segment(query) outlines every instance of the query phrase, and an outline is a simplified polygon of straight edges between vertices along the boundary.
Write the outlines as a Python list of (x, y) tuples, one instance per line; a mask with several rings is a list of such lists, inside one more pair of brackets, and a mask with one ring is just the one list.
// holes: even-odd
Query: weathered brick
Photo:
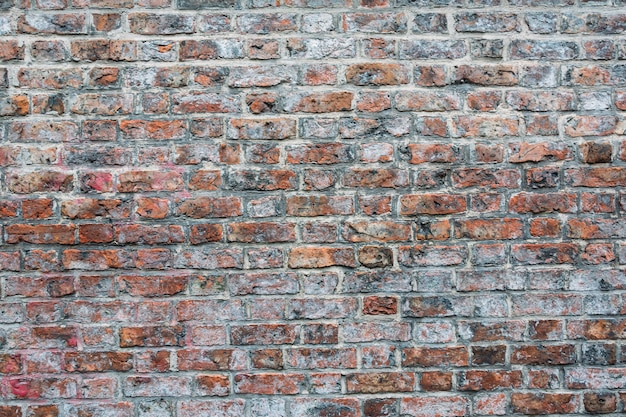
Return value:
[(511, 397), (511, 403), (515, 412), (532, 415), (546, 413), (557, 414), (575, 412), (579, 398), (573, 394), (563, 394), (541, 393), (537, 394), (531, 393), (513, 393)]
[(556, 143), (544, 142), (532, 143), (522, 142), (520, 143), (513, 143), (509, 145), (510, 149), (510, 154), (509, 161), (512, 163), (537, 162), (548, 160), (563, 160), (572, 159), (572, 151), (565, 143)]
[(415, 266), (443, 266), (458, 265), (464, 263), (468, 257), (467, 248), (463, 246), (449, 246), (437, 245), (433, 246), (423, 245), (417, 245), (415, 246), (403, 246), (399, 247), (398, 260), (401, 265), (410, 267)]
[(465, 42), (461, 41), (443, 40), (401, 40), (399, 47), (399, 59), (458, 59), (467, 55), (467, 48)]
[(566, 170), (565, 172), (568, 179), (568, 183), (575, 187), (620, 187), (626, 185), (626, 171), (621, 167), (604, 167), (602, 168), (575, 168)]
[(298, 19), (296, 14), (286, 13), (277, 13), (275, 14), (248, 14), (240, 16), (236, 21), (237, 26), (242, 33), (266, 34), (278, 32), (288, 32), (298, 30)]
[(152, 191), (174, 191), (183, 189), (183, 182), (181, 176), (178, 172), (170, 171), (131, 171), (120, 174), (118, 178), (119, 183), (118, 190), (125, 193), (130, 193)]
[(519, 129), (519, 120), (514, 117), (503, 117), (488, 115), (480, 115), (478, 116), (459, 116), (453, 120), (453, 128), (456, 136), (461, 137), (494, 137), (517, 136)]
[(465, 13), (455, 15), (455, 28), (457, 32), (479, 32), (483, 33), (494, 32), (504, 32), (519, 31), (519, 26), (518, 17), (516, 14), (504, 13)]
[(352, 58), (356, 56), (356, 43), (354, 39), (345, 38), (332, 38), (291, 38), (287, 40), (287, 50), (290, 57), (295, 58), (313, 59), (318, 60), (328, 58)]
[(583, 400), (585, 410), (591, 413), (608, 413), (616, 411), (616, 398), (613, 393), (607, 392), (592, 392), (590, 393), (585, 393)]
[(512, 169), (504, 169), (500, 170), (483, 168), (468, 168), (462, 169), (454, 170), (452, 174), (452, 183), (455, 188), (480, 187), (495, 188), (518, 188), (520, 180), (520, 175), (519, 171)]
[(17, 77), (19, 86), (23, 88), (46, 89), (77, 89), (83, 87), (82, 73), (80, 70), (72, 69), (39, 69), (23, 68), (18, 71)]
[(346, 380), (348, 393), (375, 393), (398, 392), (410, 392), (414, 390), (415, 378), (413, 374), (408, 372), (398, 373), (386, 372), (384, 373), (369, 373), (347, 374)]
[(402, 13), (347, 13), (342, 16), (342, 21), (344, 30), (349, 33), (354, 32), (377, 33), (401, 33), (406, 32), (407, 25), (406, 16)]
[(448, 396), (427, 397), (421, 397), (403, 398), (400, 402), (400, 409), (402, 414), (422, 414), (428, 417), (434, 417), (439, 415), (446, 414), (452, 417), (460, 417), (466, 415), (469, 404), (467, 398), (460, 396), (456, 396), (446, 395)]
[(72, 173), (60, 171), (45, 170), (41, 170), (36, 172), (17, 172), (9, 173), (7, 180), (7, 185), (9, 190), (14, 193), (21, 194), (28, 194), (38, 192), (68, 192), (72, 190), (74, 177)]
[(533, 189), (548, 188), (554, 188), (558, 186), (561, 182), (561, 175), (560, 171), (558, 167), (547, 167), (543, 168), (532, 168), (526, 171), (526, 182), (527, 186)]
[(237, 190), (253, 190), (264, 191), (287, 190), (291, 190), (296, 188), (297, 175), (294, 171), (286, 170), (244, 170), (231, 173), (228, 178), (230, 188)]
[(420, 13), (415, 15), (413, 22), (414, 23), (413, 30), (414, 33), (447, 33), (448, 29), (446, 15), (442, 13)]
[(574, 345), (529, 345), (515, 348), (511, 355), (511, 362), (517, 364), (544, 365), (564, 365), (571, 364), (576, 362), (576, 354)]
[(344, 174), (343, 182), (345, 187), (356, 188), (400, 188), (408, 186), (409, 179), (406, 171), (397, 169), (352, 169)]
[(237, 374), (234, 378), (235, 383), (234, 390), (236, 393), (249, 394), (270, 394), (293, 395), (298, 394), (301, 390), (301, 386), (304, 382), (304, 375), (300, 374), (275, 374), (266, 373), (262, 374)]
[(512, 59), (544, 60), (548, 59), (555, 60), (569, 60), (577, 58), (580, 52), (580, 49), (577, 43), (569, 41), (560, 41), (556, 40), (552, 41), (538, 40), (513, 40), (511, 44), (511, 49), (510, 51)]
[(287, 150), (287, 162), (294, 164), (333, 164), (349, 162), (354, 159), (354, 152), (350, 146), (336, 143), (319, 143), (317, 144), (306, 144), (295, 146), (290, 146)]
[(311, 93), (290, 93), (285, 97), (284, 111), (289, 112), (323, 113), (347, 111), (352, 109), (353, 92), (347, 92)]
[(522, 237), (522, 223), (519, 219), (504, 218), (496, 220), (483, 220), (479, 219), (465, 220), (460, 220), (455, 222), (456, 238), (469, 238), (473, 240), (515, 239)]
[(195, 91), (183, 93), (174, 93), (171, 97), (173, 106), (171, 111), (176, 114), (197, 113), (225, 113), (236, 112), (240, 110), (240, 104), (236, 95), (215, 93), (207, 93)]
[(166, 14), (136, 13), (132, 13), (128, 16), (130, 32), (145, 35), (164, 35), (186, 33), (193, 33), (195, 26), (193, 16)]
[(371, 222), (370, 221), (356, 222), (351, 221), (344, 224), (343, 236), (346, 241), (353, 242), (384, 242), (405, 241), (409, 240), (411, 232), (410, 224), (387, 221)]
[(512, 196), (509, 202), (509, 210), (513, 212), (522, 213), (549, 213), (553, 212), (570, 213), (575, 213), (577, 209), (576, 195), (567, 193), (544, 193), (540, 194), (526, 193), (520, 193)]
[(228, 137), (232, 139), (253, 140), (259, 139), (274, 140), (289, 139), (295, 137), (296, 131), (295, 121), (291, 119), (262, 119), (258, 120), (250, 119), (230, 119), (227, 130)]
[(120, 130), (123, 139), (140, 140), (145, 140), (149, 139), (156, 140), (170, 140), (183, 139), (186, 135), (186, 125), (185, 121), (176, 119), (163, 121), (159, 120), (150, 121), (144, 120), (124, 120), (120, 122)]
[(6, 239), (7, 243), (13, 243), (25, 242), (39, 244), (47, 244), (51, 243), (64, 244), (74, 244), (76, 240), (75, 235), (76, 225), (38, 225), (34, 226), (22, 224), (13, 224), (5, 227)]
[(403, 366), (414, 367), (458, 366), (467, 366), (469, 361), (469, 355), (467, 349), (463, 347), (448, 347), (446, 348), (407, 348), (402, 351), (403, 356), (402, 361)]
[(460, 109), (461, 103), (457, 95), (448, 93), (442, 93), (422, 92), (418, 93), (406, 92), (400, 92), (395, 97), (395, 108), (400, 111), (419, 111), (438, 112), (456, 110)]
[(29, 14), (20, 16), (17, 22), (18, 32), (28, 34), (61, 34), (59, 35), (83, 34), (87, 34), (86, 21), (86, 14), (64, 14)]
[(400, 198), (400, 215), (417, 215), (421, 214), (440, 215), (465, 212), (467, 208), (466, 197), (461, 195), (439, 194), (419, 194), (415, 195), (405, 195)]
[(187, 39), (180, 42), (178, 54), (181, 61), (198, 60), (231, 59), (242, 58), (244, 55), (243, 42), (235, 39)]
[(515, 110), (536, 111), (569, 111), (574, 110), (574, 95), (569, 92), (541, 92), (537, 93), (525, 92), (509, 92), (506, 96), (507, 103)]

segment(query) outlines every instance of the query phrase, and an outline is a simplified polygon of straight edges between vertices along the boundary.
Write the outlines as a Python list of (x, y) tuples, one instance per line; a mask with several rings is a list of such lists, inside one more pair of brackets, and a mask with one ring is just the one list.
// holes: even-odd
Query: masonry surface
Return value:
[(626, 409), (626, 323), (624, 302), (626, 253), (626, 2), (620, 0), (171, 0), (0, 0), (0, 417), (305, 417), (460, 416), (621, 413)]

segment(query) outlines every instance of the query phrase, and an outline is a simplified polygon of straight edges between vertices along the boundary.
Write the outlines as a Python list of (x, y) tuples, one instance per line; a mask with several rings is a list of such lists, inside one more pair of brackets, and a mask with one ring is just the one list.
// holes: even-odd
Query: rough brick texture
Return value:
[(0, 417), (410, 417), (615, 414), (626, 412), (626, 8), (625, 0), (0, 0)]

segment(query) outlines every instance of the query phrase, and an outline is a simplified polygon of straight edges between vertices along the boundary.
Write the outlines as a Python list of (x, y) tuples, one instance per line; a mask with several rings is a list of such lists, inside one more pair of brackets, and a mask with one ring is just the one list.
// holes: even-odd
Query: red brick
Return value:
[(402, 188), (408, 186), (409, 180), (407, 172), (403, 170), (381, 168), (383, 169), (353, 169), (345, 173), (343, 179), (343, 183), (345, 187), (352, 188)]
[(165, 244), (182, 243), (185, 239), (182, 227), (177, 225), (164, 225), (148, 226), (137, 224), (128, 224), (114, 227), (115, 239), (119, 244), (141, 244), (152, 245)]
[(506, 346), (502, 345), (498, 345), (494, 346), (474, 346), (471, 348), (472, 354), (472, 359), (471, 361), (472, 365), (501, 365), (505, 364), (506, 358)]
[(344, 247), (297, 247), (289, 251), (288, 263), (290, 268), (322, 268), (330, 266), (341, 266), (354, 267), (356, 266), (353, 249)]
[(469, 238), (473, 240), (515, 239), (522, 237), (522, 223), (519, 219), (503, 218), (505, 219), (489, 220), (474, 219), (472, 220), (460, 220), (455, 222), (456, 238)]
[(526, 314), (549, 315), (553, 316), (574, 315), (579, 314), (582, 309), (582, 299), (580, 295), (572, 294), (525, 294), (521, 295), (516, 295), (512, 300), (512, 309), (515, 314)]
[(466, 297), (427, 296), (416, 296), (414, 297), (407, 297), (403, 302), (402, 315), (405, 317), (444, 317), (457, 315), (464, 316), (468, 316), (470, 307), (470, 299)]
[(197, 391), (199, 395), (204, 396), (228, 396), (230, 393), (230, 383), (229, 379), (227, 375), (197, 375), (196, 377)]
[(357, 312), (356, 300), (349, 298), (335, 298), (333, 299), (295, 299), (291, 300), (288, 306), (287, 317), (290, 319), (333, 319), (344, 318), (352, 316)]
[(515, 110), (536, 111), (570, 111), (575, 110), (575, 101), (573, 93), (565, 92), (509, 92), (506, 96), (507, 103)]
[(289, 366), (298, 369), (313, 369), (336, 368), (349, 369), (356, 368), (357, 363), (356, 348), (339, 349), (329, 348), (297, 348), (288, 350), (288, 362)]
[(468, 408), (469, 406), (467, 398), (459, 396), (443, 396), (427, 397), (416, 397), (402, 398), (400, 402), (400, 414), (421, 415), (425, 417), (435, 417), (445, 415), (452, 417), (460, 417), (468, 415)]
[(398, 310), (397, 303), (397, 299), (393, 297), (386, 297), (371, 296), (363, 298), (363, 314), (368, 315), (383, 315), (396, 314)]
[(479, 187), (494, 188), (519, 188), (520, 176), (519, 171), (512, 169), (503, 169), (467, 168), (457, 169), (452, 172), (452, 183), (455, 188)]
[(70, 372), (82, 372), (127, 371), (133, 369), (132, 357), (132, 353), (120, 352), (66, 352), (64, 355), (65, 371)]
[(119, 185), (118, 190), (124, 193), (128, 193), (152, 191), (175, 191), (183, 189), (183, 181), (180, 173), (173, 171), (142, 171), (136, 170), (123, 173), (118, 176)]
[(513, 393), (511, 396), (511, 402), (514, 412), (533, 415), (549, 413), (550, 414), (565, 414), (575, 412), (579, 398), (573, 394), (551, 393)]
[(508, 320), (510, 321), (490, 322), (462, 322), (459, 327), (462, 338), (472, 341), (497, 341), (502, 340), (521, 341), (522, 339), (525, 328), (525, 323), (517, 320)]
[(234, 389), (235, 393), (247, 394), (282, 395), (292, 395), (297, 394), (301, 391), (301, 387), (304, 382), (304, 375), (298, 374), (277, 374), (266, 373), (262, 374), (237, 374), (234, 378), (235, 384)]
[(579, 168), (569, 169), (565, 171), (565, 174), (572, 186), (577, 187), (609, 187), (626, 186), (626, 170), (621, 167), (607, 167), (605, 168)]
[(346, 70), (346, 81), (357, 86), (370, 85), (393, 85), (408, 84), (409, 80), (409, 68), (401, 64), (389, 64), (370, 63), (366, 64), (356, 64), (348, 66)]
[(553, 212), (570, 213), (575, 213), (577, 209), (576, 195), (567, 193), (544, 193), (540, 194), (524, 193), (520, 193), (512, 196), (509, 202), (509, 210), (513, 212), (522, 213), (549, 213)]
[(406, 372), (377, 372), (375, 373), (364, 373), (348, 374), (346, 377), (346, 387), (348, 393), (363, 393), (367, 394), (376, 393), (403, 392), (411, 392), (414, 390), (415, 380), (414, 374)]
[(228, 370), (235, 367), (233, 361), (233, 349), (222, 349), (202, 350), (197, 349), (193, 350), (177, 350), (178, 365), (179, 369), (183, 371), (193, 370), (198, 371), (203, 371)]
[(462, 264), (467, 258), (467, 249), (463, 246), (448, 246), (438, 245), (434, 246), (422, 245), (404, 246), (399, 247), (398, 256), (398, 260), (401, 265), (408, 266), (446, 266)]
[(502, 101), (502, 94), (497, 91), (483, 91), (477, 92), (469, 93), (467, 97), (467, 103), (468, 107), (474, 110), (483, 111), (491, 111), (496, 110)]
[(158, 351), (146, 351), (135, 354), (136, 368), (137, 372), (166, 372), (170, 370), (170, 351), (160, 350)]
[(275, 118), (258, 120), (254, 119), (230, 119), (227, 130), (229, 138), (246, 140), (247, 139), (258, 140), (256, 139), (274, 140), (289, 139), (295, 137), (296, 133), (296, 128), (295, 121), (291, 119)]
[(560, 235), (561, 231), (561, 225), (559, 220), (550, 218), (538, 218), (530, 220), (530, 226), (529, 230), (531, 236), (538, 237), (556, 237)]
[(120, 347), (134, 347), (138, 346), (143, 347), (166, 346), (183, 346), (185, 332), (182, 326), (178, 325), (176, 326), (156, 326), (134, 327), (124, 327), (120, 329)]
[(580, 251), (576, 244), (568, 243), (540, 244), (516, 244), (512, 246), (511, 251), (513, 257), (518, 263), (531, 265), (542, 264), (555, 264), (574, 263), (577, 258)]
[(463, 391), (472, 391), (491, 390), (505, 388), (519, 388), (522, 383), (522, 375), (520, 371), (480, 370), (469, 370), (460, 374), (459, 379), (459, 389)]
[(74, 244), (76, 241), (75, 235), (76, 225), (39, 225), (35, 226), (20, 224), (13, 224), (5, 227), (7, 235), (6, 243), (10, 243), (29, 242), (27, 243), (44, 244), (54, 243), (61, 244)]
[(420, 93), (400, 92), (395, 95), (394, 99), (396, 104), (395, 107), (398, 111), (411, 111), (434, 112), (439, 112), (457, 110), (461, 107), (461, 101), (457, 95), (449, 93), (440, 93), (426, 92)]
[(173, 120), (162, 121), (158, 120), (151, 121), (143, 120), (122, 120), (120, 123), (120, 131), (125, 139), (145, 140), (149, 139), (160, 140), (174, 140), (184, 138), (186, 131), (186, 124), (184, 120)]
[(614, 394), (609, 392), (592, 392), (584, 394), (583, 403), (584, 403), (585, 411), (595, 414), (610, 413), (616, 411), (616, 398)]
[(146, 276), (124, 275), (117, 278), (119, 290), (134, 296), (154, 297), (172, 295), (179, 293), (185, 290), (189, 279), (185, 276)]
[(606, 136), (615, 133), (618, 121), (616, 117), (612, 116), (597, 116), (580, 115), (571, 117), (566, 121), (565, 128), (565, 134), (572, 137), (593, 136)]
[(576, 363), (576, 353), (574, 345), (528, 345), (517, 347), (511, 352), (511, 363), (515, 364), (536, 365), (566, 365)]
[(199, 197), (185, 200), (178, 204), (177, 210), (177, 214), (192, 218), (200, 218), (215, 217), (219, 218), (226, 217), (236, 217), (242, 215), (242, 204), (240, 198), (236, 197)]
[(291, 190), (296, 189), (297, 179), (297, 175), (294, 171), (288, 170), (266, 170), (262, 171), (246, 170), (232, 172), (229, 176), (229, 185), (232, 189), (239, 190), (276, 191), (274, 190)]
[(306, 64), (302, 66), (301, 79), (300, 83), (303, 85), (333, 85), (337, 83), (337, 76), (338, 70), (337, 66), (328, 64)]
[(358, 96), (357, 102), (356, 109), (363, 112), (373, 112), (371, 113), (380, 112), (391, 108), (391, 99), (389, 93), (385, 92), (365, 92)]
[(61, 214), (71, 219), (91, 219), (99, 217), (118, 219), (129, 217), (130, 213), (129, 206), (120, 200), (116, 199), (107, 200), (103, 199), (81, 198), (81, 199), (62, 201), (61, 208)]
[(294, 216), (308, 216), (341, 215), (354, 214), (354, 202), (353, 198), (346, 196), (317, 196), (309, 195), (307, 196), (295, 196), (287, 198), (287, 214)]
[(508, 400), (505, 393), (487, 393), (479, 396), (478, 395), (474, 397), (473, 404), (474, 410), (478, 413), (485, 415), (506, 415), (507, 410)]
[(349, 162), (353, 159), (353, 153), (350, 146), (334, 143), (326, 143), (322, 144), (306, 144), (288, 148), (287, 157), (287, 162), (291, 164), (333, 164)]
[(7, 175), (7, 185), (9, 190), (14, 193), (23, 194), (30, 194), (36, 192), (68, 192), (72, 190), (73, 186), (74, 175), (68, 172), (45, 170), (40, 170), (36, 172), (13, 172)]
[(402, 352), (403, 357), (402, 361), (402, 365), (406, 367), (427, 367), (450, 366), (455, 366), (459, 367), (468, 366), (469, 357), (467, 348), (463, 347), (447, 347), (445, 348), (405, 348)]
[(291, 242), (295, 241), (295, 225), (290, 223), (282, 224), (267, 222), (262, 222), (258, 223), (230, 223), (227, 227), (227, 240), (233, 242), (244, 242), (248, 243), (253, 242), (257, 243), (260, 242), (272, 243), (283, 242)]
[(420, 385), (423, 391), (450, 391), (452, 388), (452, 380), (453, 376), (452, 372), (444, 372), (435, 371), (431, 372), (423, 372), (421, 376)]
[(387, 221), (380, 221), (376, 222), (370, 221), (364, 221), (362, 222), (346, 222), (344, 226), (343, 236), (346, 241), (351, 242), (384, 242), (407, 241), (410, 239), (411, 229), (409, 224)]
[(605, 193), (581, 193), (581, 211), (585, 212), (598, 213), (613, 213), (615, 210), (615, 197), (613, 194)]
[(323, 113), (347, 111), (352, 109), (352, 103), (354, 94), (351, 92), (333, 92), (329, 93), (291, 93), (285, 97), (285, 101), (284, 110), (288, 112)]
[(509, 136), (517, 136), (519, 128), (519, 119), (512, 117), (507, 117), (488, 115), (479, 115), (475, 116), (459, 116), (454, 118), (453, 123), (453, 131), (457, 137), (495, 137), (499, 138)]

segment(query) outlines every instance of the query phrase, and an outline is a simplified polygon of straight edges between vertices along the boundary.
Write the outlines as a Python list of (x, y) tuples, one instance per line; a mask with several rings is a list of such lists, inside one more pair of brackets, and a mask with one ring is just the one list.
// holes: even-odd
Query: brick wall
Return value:
[(622, 412), (626, 406), (626, 323), (624, 304), (626, 249), (626, 139), (626, 2), (620, 0), (170, 0), (0, 0), (0, 417), (302, 417), (459, 416)]

